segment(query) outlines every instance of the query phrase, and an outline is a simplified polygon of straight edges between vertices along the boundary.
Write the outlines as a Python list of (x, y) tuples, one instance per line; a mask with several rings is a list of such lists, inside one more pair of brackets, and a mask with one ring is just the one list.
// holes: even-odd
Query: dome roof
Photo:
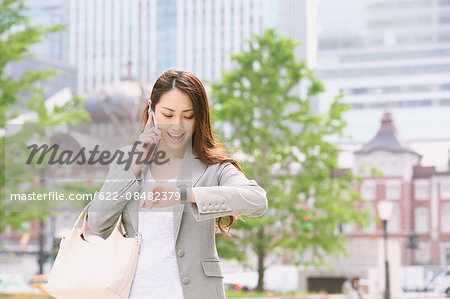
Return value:
[(415, 152), (403, 141), (399, 135), (396, 127), (394, 123), (392, 114), (390, 111), (386, 111), (383, 116), (381, 121), (381, 125), (379, 130), (374, 138), (364, 145), (361, 150), (357, 151), (356, 154), (367, 154), (374, 151), (381, 150), (400, 153), (407, 152), (420, 156), (420, 155)]
[(141, 109), (146, 105), (145, 99), (148, 99), (150, 94), (150, 85), (142, 85), (144, 97), (140, 96), (142, 92), (140, 82), (129, 80), (115, 82), (109, 83), (89, 93), (83, 106), (90, 112), (104, 111), (106, 109), (121, 111), (121, 112), (132, 111), (136, 109)]

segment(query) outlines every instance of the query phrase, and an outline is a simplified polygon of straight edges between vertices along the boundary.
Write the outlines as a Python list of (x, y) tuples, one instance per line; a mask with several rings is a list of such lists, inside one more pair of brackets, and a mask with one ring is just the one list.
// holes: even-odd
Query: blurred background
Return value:
[[(236, 224), (236, 239), (276, 226), (271, 234), (284, 236), (269, 248), (243, 242), (230, 249), (230, 240), (217, 236), (228, 297), (267, 296), (295, 296), (299, 298), (345, 296), (344, 283), (354, 277), (359, 278), (360, 292), (366, 298), (409, 298), (438, 297), (444, 293), (450, 294), (450, 0), (81, 0), (25, 0), (22, 8), (19, 1), (1, 0), (0, 41), (2, 135), (4, 139), (6, 123), (17, 124), (42, 120), (41, 107), (48, 111), (46, 121), (59, 122), (54, 106), (80, 113), (62, 118), (76, 122), (89, 122), (98, 134), (114, 134), (114, 126), (138, 122), (154, 82), (166, 70), (172, 68), (191, 71), (204, 82), (216, 120), (215, 128), (224, 140), (243, 140), (237, 144), (230, 142), (229, 150), (243, 161), (250, 175), (255, 162), (245, 160), (252, 152), (272, 152), (274, 156), (266, 175), (254, 177), (264, 187), (269, 188), (271, 174), (291, 168), (276, 156), (276, 146), (246, 148), (244, 135), (254, 131), (240, 130), (240, 116), (228, 117), (234, 110), (224, 110), (227, 103), (240, 107), (235, 101), (247, 103), (256, 119), (262, 114), (276, 122), (286, 118), (290, 132), (296, 132), (286, 145), (308, 156), (300, 144), (309, 121), (304, 118), (292, 119), (276, 107), (308, 107), (307, 116), (321, 116), (323, 121), (311, 122), (317, 129), (333, 128), (309, 142), (308, 148), (337, 149), (326, 154), (336, 158), (321, 169), (332, 169), (327, 179), (304, 172), (305, 177), (315, 177), (308, 186), (299, 185), (295, 200), (286, 194), (284, 203), (294, 209), (288, 217), (279, 211), (287, 207), (274, 202), (272, 212), (270, 195), (268, 215), (246, 225)], [(28, 286), (31, 279), (39, 281), (34, 289), (42, 287), (49, 272), (63, 234), (70, 230), (82, 206), (74, 205), (58, 215), (34, 217), (8, 214), (0, 225), (0, 293), (34, 293)], [(322, 197), (337, 204), (333, 211), (317, 204), (322, 186), (344, 179), (349, 172), (356, 175), (344, 182), (354, 182), (341, 190), (352, 195), (352, 209), (340, 202), (335, 188)], [(100, 181), (83, 178), (80, 185), (66, 190), (88, 193), (98, 189), (102, 174), (88, 173)], [(292, 84), (285, 93), (275, 89), (283, 84), (288, 73)], [(79, 145), (89, 141), (82, 133), (72, 136)], [(273, 87), (273, 96), (263, 99), (265, 85)], [(260, 64), (251, 61), (249, 52), (261, 54)], [(257, 51), (271, 47), (273, 55), (265, 56)], [(296, 56), (291, 60), (276, 56), (277, 52)], [(320, 262), (308, 263), (318, 251)], [(234, 87), (238, 82), (250, 82), (248, 86)], [(315, 82), (320, 79), (320, 88), (312, 92)], [(235, 74), (238, 78), (233, 82), (227, 74)], [(296, 159), (302, 170), (301, 153)], [(343, 105), (341, 110), (335, 108), (336, 101)], [(252, 79), (264, 77), (259, 85)], [(319, 243), (313, 236), (325, 237)], [(327, 243), (331, 235), (338, 239)], [(25, 77), (30, 70), (35, 77)], [(299, 44), (288, 44), (284, 38)], [(320, 226), (331, 226), (324, 232)], [(295, 79), (295, 73), (304, 75)]]

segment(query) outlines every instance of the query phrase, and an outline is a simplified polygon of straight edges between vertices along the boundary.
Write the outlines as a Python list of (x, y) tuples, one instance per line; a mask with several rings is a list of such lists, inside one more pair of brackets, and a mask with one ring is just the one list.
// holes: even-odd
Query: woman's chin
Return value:
[(176, 143), (172, 142), (168, 137), (167, 140), (164, 140), (165, 142), (166, 147), (170, 150), (174, 151), (181, 150), (186, 148), (187, 142), (186, 138), (182, 138), (185, 140), (180, 141), (182, 142)]

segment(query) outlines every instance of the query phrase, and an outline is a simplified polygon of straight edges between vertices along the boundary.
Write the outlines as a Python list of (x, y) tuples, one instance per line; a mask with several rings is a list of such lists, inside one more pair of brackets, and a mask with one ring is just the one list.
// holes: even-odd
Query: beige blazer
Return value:
[[(208, 166), (201, 162), (188, 145), (185, 153), (181, 171), (178, 178), (177, 184), (184, 183), (192, 188), (197, 203), (178, 204), (174, 205), (174, 230), (175, 250), (179, 269), (180, 279), (185, 299), (225, 299), (222, 270), (215, 242), (215, 218), (228, 215), (246, 215), (252, 217), (262, 216), (268, 208), (268, 202), (265, 190), (258, 185), (254, 180), (250, 180), (231, 163), (219, 163)], [(88, 209), (87, 225), (95, 232), (104, 233), (111, 229), (117, 221), (120, 213), (123, 212), (123, 224), (128, 237), (132, 237), (138, 230), (139, 200), (132, 200), (130, 195), (139, 194), (148, 166), (144, 166), (137, 178), (131, 169), (125, 170), (124, 166), (113, 162), (101, 190), (96, 195)], [(128, 145), (119, 149), (125, 152), (131, 150), (132, 146)], [(99, 199), (100, 192), (104, 196), (109, 193), (109, 200)]]

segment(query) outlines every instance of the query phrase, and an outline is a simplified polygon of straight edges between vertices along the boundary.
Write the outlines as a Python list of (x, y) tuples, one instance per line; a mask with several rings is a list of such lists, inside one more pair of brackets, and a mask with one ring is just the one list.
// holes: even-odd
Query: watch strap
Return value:
[(180, 189), (180, 203), (184, 204), (187, 203), (187, 194), (186, 185), (182, 185), (184, 184), (178, 186)]

